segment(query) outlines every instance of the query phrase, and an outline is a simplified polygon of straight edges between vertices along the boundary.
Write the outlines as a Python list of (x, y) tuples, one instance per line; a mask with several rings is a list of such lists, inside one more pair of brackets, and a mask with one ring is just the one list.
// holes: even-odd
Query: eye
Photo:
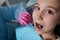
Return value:
[(36, 6), (35, 5), (34, 9), (39, 10), (40, 10), (40, 7)]
[(50, 10), (45, 11), (49, 14), (53, 14), (53, 12), (54, 11)]

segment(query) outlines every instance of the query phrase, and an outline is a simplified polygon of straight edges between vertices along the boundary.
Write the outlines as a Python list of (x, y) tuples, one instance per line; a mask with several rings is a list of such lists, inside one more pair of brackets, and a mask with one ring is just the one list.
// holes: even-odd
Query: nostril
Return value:
[(43, 18), (44, 17), (40, 16), (40, 19), (43, 20)]

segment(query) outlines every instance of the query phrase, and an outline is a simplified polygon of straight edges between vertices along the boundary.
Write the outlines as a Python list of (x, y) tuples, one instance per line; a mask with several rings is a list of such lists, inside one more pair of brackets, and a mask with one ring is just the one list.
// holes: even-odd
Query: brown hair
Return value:
[(54, 33), (58, 36), (60, 37), (60, 24), (59, 25), (58, 24), (54, 30)]

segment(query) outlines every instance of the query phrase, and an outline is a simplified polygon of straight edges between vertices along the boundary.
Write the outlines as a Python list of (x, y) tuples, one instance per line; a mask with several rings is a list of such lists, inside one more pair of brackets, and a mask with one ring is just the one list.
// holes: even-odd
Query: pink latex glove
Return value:
[(32, 18), (30, 14), (31, 13), (25, 12), (23, 13), (21, 13), (18, 17), (18, 22), (22, 25), (26, 25), (26, 26), (33, 21), (32, 20), (31, 18)]

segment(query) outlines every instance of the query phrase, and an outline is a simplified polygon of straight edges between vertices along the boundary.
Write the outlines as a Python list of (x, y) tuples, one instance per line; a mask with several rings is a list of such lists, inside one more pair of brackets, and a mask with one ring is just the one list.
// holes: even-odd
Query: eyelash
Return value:
[(37, 6), (35, 6), (34, 9), (39, 10), (41, 9)]

